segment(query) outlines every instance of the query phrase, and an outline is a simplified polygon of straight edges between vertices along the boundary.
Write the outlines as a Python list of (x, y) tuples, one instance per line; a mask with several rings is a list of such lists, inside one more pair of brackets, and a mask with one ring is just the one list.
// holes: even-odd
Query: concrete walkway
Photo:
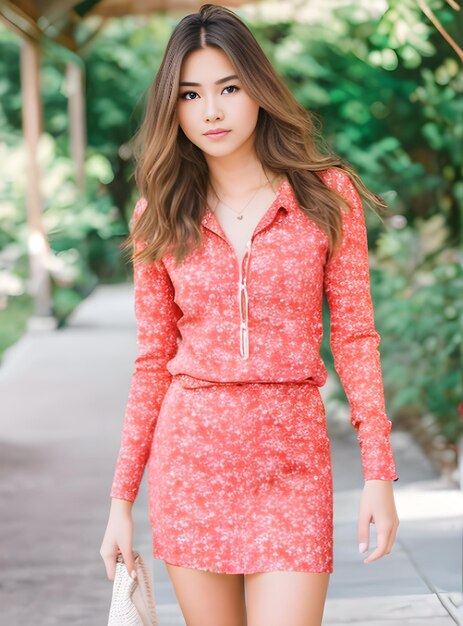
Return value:
[[(30, 330), (6, 355), (0, 370), (0, 567), (0, 623), (4, 626), (53, 626), (58, 625), (101, 626), (106, 624), (111, 590), (98, 551), (107, 521), (110, 487), (136, 348), (131, 285), (101, 286), (76, 310), (68, 327), (60, 330)], [(331, 577), (323, 624), (355, 624), (366, 626), (444, 626), (463, 623), (461, 615), (463, 498), (456, 484), (447, 484), (436, 475), (426, 458), (406, 433), (393, 431), (391, 436), (400, 480), (393, 485), (401, 523), (392, 554), (366, 566), (357, 550), (357, 514), (363, 480), (356, 434), (348, 422), (348, 414), (335, 413), (327, 402), (335, 488), (335, 572)], [(179, 626), (184, 624), (162, 561), (153, 561), (160, 626)], [(151, 539), (147, 513), (146, 482), (142, 485), (134, 510), (137, 547), (150, 559)]]

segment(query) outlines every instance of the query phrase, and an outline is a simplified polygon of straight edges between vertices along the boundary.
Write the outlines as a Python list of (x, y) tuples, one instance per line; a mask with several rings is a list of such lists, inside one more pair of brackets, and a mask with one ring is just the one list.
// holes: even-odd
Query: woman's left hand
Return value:
[(399, 520), (395, 505), (392, 480), (366, 480), (360, 503), (358, 532), (359, 550), (362, 554), (368, 550), (370, 539), (370, 523), (374, 523), (376, 528), (377, 547), (371, 555), (362, 562), (369, 563), (391, 552), (399, 524)]

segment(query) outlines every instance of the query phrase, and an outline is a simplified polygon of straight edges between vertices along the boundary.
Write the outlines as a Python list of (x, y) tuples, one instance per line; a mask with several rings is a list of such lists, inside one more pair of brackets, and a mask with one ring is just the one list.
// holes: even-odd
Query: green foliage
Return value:
[(33, 313), (33, 302), (32, 297), (28, 294), (22, 294), (8, 300), (4, 297), (0, 297), (0, 364), (3, 355), (6, 350), (20, 339), (27, 327), (27, 322), (29, 318)]
[(136, 20), (124, 19), (110, 22), (103, 35), (95, 40), (91, 47), (84, 53), (87, 81), (87, 121), (89, 140), (89, 146), (103, 155), (114, 165), (120, 147), (126, 143), (138, 126), (142, 112), (142, 97), (154, 76), (160, 63), (161, 57), (174, 23), (172, 19), (154, 17), (141, 23)]
[(401, 224), (399, 229), (390, 228), (379, 236), (377, 257), (381, 270), (372, 273), (375, 298), (379, 304), (376, 308), (377, 324), (385, 340), (382, 344), (381, 352), (385, 383), (390, 395), (389, 407), (392, 412), (411, 405), (422, 413), (433, 413), (440, 423), (443, 435), (454, 444), (463, 434), (463, 423), (458, 419), (457, 406), (463, 396), (463, 379), (461, 375), (461, 358), (463, 339), (460, 316), (463, 309), (463, 266), (457, 252), (447, 247), (448, 232), (442, 215), (436, 215), (427, 220), (417, 220), (414, 228)]
[(0, 123), (1, 135), (4, 136), (10, 133), (14, 130), (19, 130), (22, 124), (21, 113), (20, 69), (19, 64), (20, 59), (19, 54), (19, 40), (17, 36), (0, 25), (0, 116)]
[[(128, 272), (119, 246), (127, 234), (127, 226), (105, 190), (105, 181), (112, 176), (111, 168), (105, 157), (90, 157), (86, 164), (86, 193), (80, 192), (75, 185), (71, 160), (57, 154), (56, 141), (49, 135), (42, 135), (39, 153), (42, 172), (43, 223), (50, 247), (47, 263), (52, 283), (52, 299), (53, 313), (61, 325), (75, 306), (100, 282), (116, 282), (127, 278)], [(28, 231), (26, 227), (26, 211), (24, 201), (24, 189), (27, 183), (27, 170), (23, 146), (19, 143), (8, 148), (0, 146), (4, 152), (3, 167), (0, 173), (0, 188), (1, 192), (0, 211), (2, 226), (0, 233), (0, 298), (10, 303), (27, 295), (28, 263)]]

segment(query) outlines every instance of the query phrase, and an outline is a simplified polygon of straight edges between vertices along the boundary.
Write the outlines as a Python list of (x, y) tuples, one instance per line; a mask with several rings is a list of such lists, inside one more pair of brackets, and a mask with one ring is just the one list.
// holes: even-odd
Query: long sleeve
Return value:
[[(163, 262), (134, 263), (134, 307), (137, 324), (137, 354), (134, 371), (132, 376), (122, 432), (121, 443), (110, 496), (132, 502), (136, 499), (146, 463), (149, 456), (155, 426), (162, 401), (173, 377), (166, 368), (166, 364), (174, 355), (178, 347), (177, 339), (179, 335), (177, 324), (181, 312), (174, 300), (173, 287)], [(146, 206), (146, 201), (141, 198), (136, 204), (133, 217), (136, 221)], [(136, 240), (135, 251), (140, 250), (144, 244)]]
[(342, 210), (343, 222), (343, 238), (341, 246), (325, 267), (324, 288), (330, 312), (330, 344), (336, 369), (350, 405), (352, 427), (357, 429), (364, 477), (365, 481), (373, 479), (398, 480), (394, 459), (389, 436), (392, 425), (386, 414), (379, 346), (381, 339), (375, 327), (373, 307), (370, 289), (370, 277), (367, 236), (364, 211), (359, 194), (347, 174), (339, 170), (330, 170), (325, 180), (326, 184), (342, 194), (351, 207), (349, 211)]

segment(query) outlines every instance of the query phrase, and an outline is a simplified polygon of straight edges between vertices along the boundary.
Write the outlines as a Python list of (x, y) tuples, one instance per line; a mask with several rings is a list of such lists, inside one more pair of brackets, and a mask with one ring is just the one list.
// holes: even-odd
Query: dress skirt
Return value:
[(191, 378), (185, 375), (175, 375), (163, 400), (154, 433), (148, 464), (149, 505), (154, 557), (171, 564), (218, 573), (241, 574), (276, 571), (294, 571), (318, 573), (333, 571), (333, 488), (330, 446), (324, 406), (319, 387), (309, 382), (299, 383), (212, 383)]

